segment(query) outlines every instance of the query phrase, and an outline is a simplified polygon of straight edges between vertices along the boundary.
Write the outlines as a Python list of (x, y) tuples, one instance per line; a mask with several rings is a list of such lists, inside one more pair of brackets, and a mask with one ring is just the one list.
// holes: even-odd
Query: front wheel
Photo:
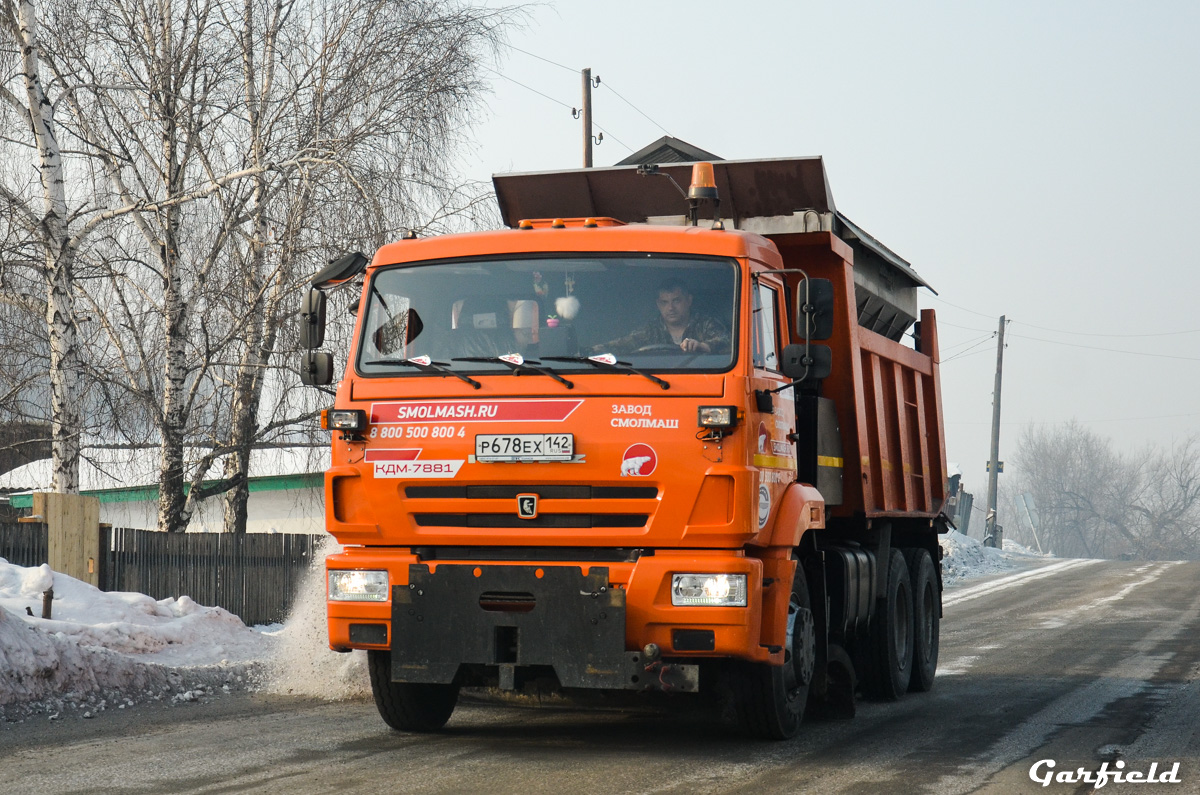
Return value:
[(401, 683), (391, 681), (391, 652), (371, 650), (368, 654), (368, 666), (374, 698), (381, 717), (392, 728), (399, 731), (424, 733), (439, 730), (448, 721), (456, 706), (459, 690), (457, 685)]
[(798, 562), (788, 608), (786, 641), (783, 666), (745, 663), (734, 672), (733, 687), (739, 722), (746, 733), (766, 739), (789, 739), (797, 734), (803, 718), (815, 667), (816, 651), (816, 633), (810, 598), (802, 566)]

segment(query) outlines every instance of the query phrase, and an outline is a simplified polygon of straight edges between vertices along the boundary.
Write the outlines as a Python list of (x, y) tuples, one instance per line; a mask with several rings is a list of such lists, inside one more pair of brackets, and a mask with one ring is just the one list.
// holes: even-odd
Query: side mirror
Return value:
[(363, 272), (369, 263), (367, 257), (360, 252), (353, 252), (333, 260), (313, 278), (312, 283), (314, 287), (321, 288), (347, 281)]
[(300, 324), (299, 335), (302, 346), (310, 350), (320, 347), (323, 343), (326, 321), (326, 294), (322, 290), (311, 288), (306, 291), (302, 301), (300, 312)]
[(309, 386), (322, 386), (330, 384), (333, 379), (333, 358), (329, 352), (309, 350), (301, 354), (300, 376), (303, 384)]
[[(795, 327), (799, 336), (811, 340), (824, 340), (829, 339), (833, 331), (834, 290), (830, 279), (809, 278), (797, 284)], [(805, 293), (807, 284), (807, 302)]]
[[(818, 380), (828, 377), (832, 368), (832, 352), (830, 346), (811, 344), (807, 345), (799, 344), (790, 344), (784, 347), (782, 354), (782, 371), (785, 376), (794, 380)], [(809, 350), (806, 356), (806, 346)]]

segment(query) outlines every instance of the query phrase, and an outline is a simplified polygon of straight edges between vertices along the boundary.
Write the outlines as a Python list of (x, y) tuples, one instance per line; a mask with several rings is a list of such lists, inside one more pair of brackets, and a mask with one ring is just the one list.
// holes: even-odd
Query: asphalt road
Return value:
[(1055, 760), (1051, 774), (1125, 763), (1122, 772), (1177, 769), (1175, 784), (1106, 784), (1103, 792), (1200, 793), (1200, 563), (1134, 563), (1060, 561), (946, 590), (939, 677), (933, 691), (890, 704), (860, 702), (855, 719), (812, 721), (794, 742), (754, 742), (730, 734), (703, 713), (504, 706), (484, 703), (460, 706), (443, 734), (404, 736), (386, 729), (369, 702), (329, 703), (246, 695), (215, 698), (210, 703), (105, 712), (91, 720), (33, 721), (0, 728), (0, 783), (12, 793), (404, 793), (463, 792), (649, 793), (772, 792), (1079, 793), (1093, 791), (1093, 783), (1034, 782), (1029, 769), (1040, 760)]

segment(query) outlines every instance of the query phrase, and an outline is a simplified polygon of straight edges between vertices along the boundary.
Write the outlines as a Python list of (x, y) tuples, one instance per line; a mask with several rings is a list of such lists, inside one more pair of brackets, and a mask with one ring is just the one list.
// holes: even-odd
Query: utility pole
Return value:
[(1001, 405), (1002, 370), (1004, 346), (1004, 336), (1006, 321), (1005, 316), (1001, 316), (999, 320), (996, 370), (993, 403), (991, 454), (988, 468), (989, 472), (985, 534), (985, 545), (1002, 549), (1002, 530), (996, 521), (998, 475), (1001, 465), (999, 458), (999, 444)]
[(593, 167), (592, 146), (592, 102), (591, 98), (592, 86), (591, 68), (584, 68), (582, 72), (582, 83), (583, 95), (582, 99), (583, 143), (583, 168), (589, 168)]

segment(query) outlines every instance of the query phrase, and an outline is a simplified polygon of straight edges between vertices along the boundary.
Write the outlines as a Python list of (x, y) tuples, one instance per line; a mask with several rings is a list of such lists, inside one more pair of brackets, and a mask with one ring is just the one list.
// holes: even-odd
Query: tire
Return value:
[(437, 731), (445, 725), (453, 712), (457, 702), (459, 689), (457, 685), (399, 683), (391, 681), (391, 662), (390, 651), (368, 651), (368, 665), (372, 690), (378, 711), (387, 725), (398, 731), (422, 733)]
[(785, 661), (783, 666), (754, 663), (740, 663), (733, 672), (732, 687), (740, 727), (748, 735), (765, 739), (785, 740), (795, 736), (798, 732), (803, 718), (815, 667), (816, 638), (810, 598), (802, 566), (798, 562), (788, 611), (789, 641), (785, 649)]
[(912, 585), (914, 626), (912, 674), (908, 688), (909, 692), (926, 692), (932, 689), (936, 672), (940, 642), (940, 592), (933, 562), (927, 549), (911, 548), (904, 550)]
[(888, 557), (886, 590), (877, 604), (877, 611), (871, 627), (871, 640), (868, 652), (870, 674), (865, 678), (871, 695), (879, 700), (893, 701), (899, 699), (907, 692), (911, 680), (913, 657), (913, 610), (912, 589), (908, 566), (900, 550), (893, 548)]

